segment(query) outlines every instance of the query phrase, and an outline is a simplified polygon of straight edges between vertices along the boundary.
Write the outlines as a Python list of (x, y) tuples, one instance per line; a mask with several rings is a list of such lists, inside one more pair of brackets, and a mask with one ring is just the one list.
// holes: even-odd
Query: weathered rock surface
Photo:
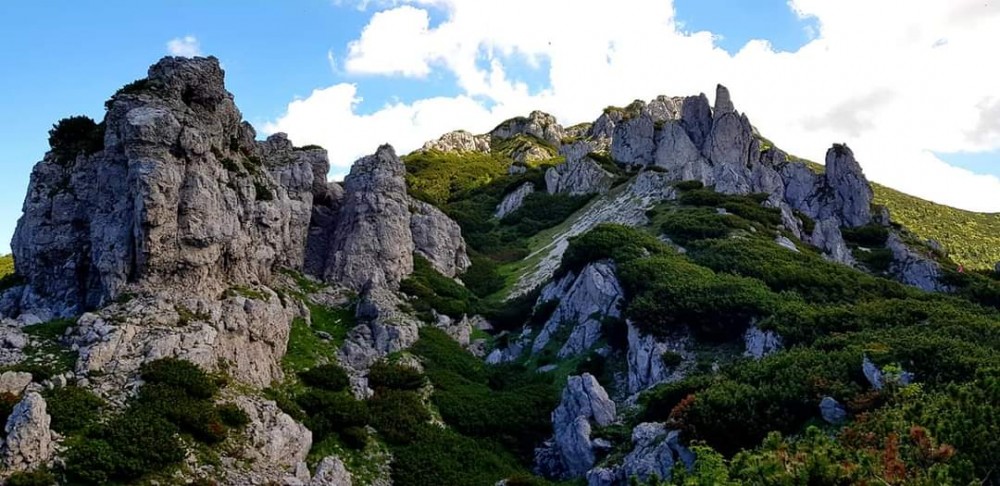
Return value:
[(281, 136), (256, 143), (254, 129), (244, 122), (223, 82), (223, 72), (215, 58), (165, 58), (150, 68), (142, 87), (115, 95), (105, 118), (104, 149), (92, 155), (62, 161), (52, 152), (34, 167), (21, 218), (12, 243), (18, 274), (27, 279), (12, 308), (1, 309), (6, 314), (34, 311), (66, 317), (107, 304), (121, 294), (128, 283), (152, 288), (179, 285), (193, 293), (212, 294), (223, 291), (230, 283), (267, 283), (275, 265), (301, 267), (312, 200), (314, 152), (294, 150)]
[(250, 422), (245, 432), (247, 439), (243, 445), (242, 457), (271, 466), (293, 471), (297, 465), (305, 460), (312, 445), (312, 432), (283, 412), (273, 401), (247, 397), (237, 397), (235, 403), (249, 415)]
[(562, 139), (566, 137), (566, 132), (553, 116), (540, 111), (533, 111), (526, 117), (518, 117), (505, 121), (489, 133), (493, 138), (503, 140), (514, 138), (518, 135), (528, 135), (547, 142), (553, 146), (559, 146)]
[(591, 423), (603, 426), (611, 424), (616, 418), (616, 408), (604, 389), (592, 375), (586, 373), (580, 376), (570, 376), (563, 392), (561, 403), (552, 415), (554, 438), (536, 452), (536, 469), (542, 474), (548, 477), (565, 479), (584, 476), (594, 465), (595, 457), (591, 438)]
[(890, 273), (902, 283), (916, 287), (926, 291), (947, 291), (947, 286), (940, 281), (941, 271), (939, 265), (932, 259), (917, 252), (904, 243), (897, 233), (891, 231), (885, 245), (892, 253), (893, 261), (890, 267)]
[(587, 473), (588, 486), (624, 486), (634, 477), (641, 482), (648, 481), (654, 474), (662, 480), (669, 480), (676, 464), (682, 464), (690, 469), (695, 459), (694, 454), (679, 442), (680, 431), (666, 429), (665, 425), (658, 423), (643, 423), (636, 426), (632, 433), (633, 450), (623, 459), (620, 465), (593, 469)]
[(356, 161), (344, 182), (344, 199), (331, 245), (331, 253), (324, 274), (325, 279), (358, 290), (371, 286), (394, 288), (413, 270), (413, 239), (410, 220), (410, 199), (406, 193), (405, 168), (391, 146), (383, 145), (371, 156)]
[(535, 188), (534, 183), (526, 182), (513, 191), (506, 195), (498, 206), (494, 214), (496, 218), (501, 219), (519, 209), (527, 196), (535, 192)]
[(856, 262), (843, 237), (838, 220), (834, 218), (828, 218), (828, 219), (817, 221), (810, 239), (810, 243), (824, 251), (824, 257), (831, 261), (849, 266), (854, 266)]
[(32, 381), (32, 377), (31, 373), (11, 371), (7, 371), (0, 374), (0, 394), (11, 394), (16, 396), (20, 396)]
[(614, 160), (627, 164), (644, 166), (652, 163), (655, 146), (655, 122), (651, 115), (644, 110), (640, 114), (623, 120), (615, 124), (613, 138), (611, 142), (610, 153)]
[(843, 406), (835, 399), (826, 395), (821, 401), (819, 405), (820, 410), (823, 420), (832, 425), (840, 425), (847, 421), (847, 413)]
[(598, 163), (588, 157), (572, 160), (547, 170), (545, 175), (546, 189), (549, 194), (564, 194), (575, 196), (607, 192), (614, 181), (615, 176), (601, 167)]
[(439, 139), (425, 143), (421, 150), (426, 151), (434, 150), (444, 152), (489, 152), (491, 147), (490, 144), (490, 137), (487, 135), (475, 135), (463, 130), (459, 130), (444, 134)]
[(28, 392), (14, 408), (5, 425), (6, 438), (0, 447), (0, 457), (4, 466), (11, 471), (26, 471), (47, 465), (51, 460), (55, 451), (55, 444), (50, 427), (51, 418), (48, 414), (45, 400), (36, 392)]
[(431, 205), (411, 198), (410, 205), (411, 212), (410, 223), (410, 228), (413, 240), (413, 251), (427, 259), (436, 270), (447, 277), (456, 277), (472, 265), (466, 251), (466, 244), (462, 236), (461, 227), (441, 211)]
[(356, 312), (358, 325), (348, 333), (347, 339), (338, 352), (338, 360), (352, 378), (352, 387), (357, 395), (364, 396), (368, 394), (367, 383), (367, 371), (373, 363), (389, 354), (408, 348), (418, 340), (419, 322), (413, 317), (400, 310), (400, 299), (390, 291), (377, 287), (369, 287), (362, 294)]
[(537, 353), (547, 346), (549, 342), (562, 326), (573, 326), (569, 337), (558, 352), (559, 358), (578, 355), (588, 350), (600, 339), (602, 322), (605, 317), (620, 317), (620, 305), (624, 296), (624, 292), (615, 274), (614, 263), (602, 261), (587, 265), (564, 295), (558, 296), (560, 303), (537, 337), (532, 347), (532, 352)]
[[(679, 380), (683, 378), (686, 370), (693, 363), (693, 357), (688, 348), (690, 339), (686, 336), (679, 336), (675, 338), (666, 340), (660, 340), (651, 335), (642, 335), (639, 330), (632, 322), (628, 322), (628, 348), (626, 357), (628, 366), (628, 385), (629, 393), (636, 394), (658, 384)], [(663, 360), (663, 355), (668, 352), (680, 354), (684, 360), (676, 366), (667, 366)]]
[(753, 325), (744, 333), (744, 343), (745, 347), (744, 356), (750, 357), (756, 359), (760, 359), (783, 348), (783, 339), (772, 331), (764, 331)]
[(76, 372), (100, 374), (94, 381), (94, 386), (118, 395), (143, 363), (166, 357), (174, 357), (191, 361), (209, 370), (216, 370), (222, 364), (233, 378), (247, 384), (263, 387), (283, 378), (280, 361), (286, 349), (291, 321), (299, 313), (296, 307), (287, 307), (274, 292), (262, 287), (259, 291), (264, 300), (249, 298), (232, 291), (221, 299), (165, 294), (136, 298), (126, 303), (110, 306), (97, 313), (87, 313), (80, 318), (67, 340), (80, 351)]
[(317, 465), (315, 474), (309, 483), (309, 486), (352, 486), (353, 482), (351, 474), (346, 468), (341, 460), (335, 456), (327, 456)]

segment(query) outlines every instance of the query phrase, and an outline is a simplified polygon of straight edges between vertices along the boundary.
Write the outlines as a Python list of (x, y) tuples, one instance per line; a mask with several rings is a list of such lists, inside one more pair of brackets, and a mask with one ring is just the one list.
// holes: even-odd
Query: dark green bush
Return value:
[(231, 428), (242, 428), (250, 423), (250, 418), (246, 412), (234, 403), (227, 403), (216, 407), (217, 414), (224, 425)]
[(49, 390), (42, 393), (47, 403), (47, 411), (51, 417), (51, 428), (60, 433), (66, 435), (83, 431), (97, 423), (101, 409), (105, 402), (88, 390), (74, 386), (68, 386)]
[(188, 361), (174, 358), (164, 358), (141, 365), (140, 372), (143, 380), (150, 384), (160, 384), (179, 389), (193, 398), (204, 399), (211, 398), (218, 390), (218, 385), (202, 370), (196, 365)]
[(425, 379), (422, 373), (418, 370), (408, 366), (380, 361), (370, 368), (368, 379), (370, 388), (377, 390), (382, 388), (386, 388), (398, 390), (416, 390), (422, 388), (425, 383)]
[(275, 198), (273, 193), (269, 187), (266, 184), (259, 181), (254, 181), (254, 184), (256, 201), (271, 201)]
[(719, 214), (713, 209), (703, 208), (688, 209), (671, 211), (663, 216), (660, 229), (675, 242), (684, 245), (696, 240), (715, 238), (725, 238), (733, 229), (748, 229), (749, 225), (746, 221), (733, 215)]
[(469, 290), (453, 280), (441, 274), (422, 256), (414, 254), (414, 269), (412, 274), (400, 284), (400, 290), (416, 299), (410, 302), (414, 309), (420, 313), (422, 319), (426, 321), (433, 321), (431, 310), (456, 318), (460, 318), (466, 314), (471, 313), (476, 298)]
[(365, 403), (356, 399), (347, 392), (334, 392), (323, 390), (310, 390), (295, 399), (307, 416), (305, 423), (314, 434), (317, 442), (329, 436), (340, 432), (350, 427), (364, 426), (369, 420), (369, 413)]
[(57, 162), (63, 164), (72, 163), (79, 154), (90, 155), (104, 149), (104, 137), (105, 127), (103, 123), (99, 124), (89, 117), (83, 116), (74, 116), (58, 121), (49, 132), (49, 146)]
[(177, 430), (173, 424), (154, 414), (129, 411), (114, 418), (108, 423), (75, 444), (67, 450), (65, 471), (71, 481), (86, 484), (105, 484), (109, 482), (126, 482), (136, 480), (147, 474), (159, 471), (168, 466), (180, 462), (185, 456), (184, 450), (176, 435)]
[(47, 470), (42, 469), (26, 472), (18, 471), (9, 476), (4, 484), (7, 486), (51, 486), (57, 484), (55, 476)]
[(388, 389), (380, 389), (368, 402), (369, 411), (373, 425), (383, 438), (391, 444), (408, 444), (418, 439), (419, 430), (430, 421), (431, 417), (417, 392)]
[(854, 228), (846, 227), (841, 229), (842, 234), (846, 242), (866, 247), (880, 247), (884, 245), (889, 235), (888, 228), (875, 224), (870, 224)]
[(349, 378), (345, 371), (337, 364), (330, 363), (314, 367), (299, 374), (300, 379), (307, 385), (318, 389), (336, 392), (346, 389), (350, 383)]
[(683, 356), (677, 352), (667, 351), (661, 355), (661, 360), (664, 365), (669, 368), (675, 367), (679, 365), (683, 362)]
[(369, 435), (367, 430), (363, 427), (355, 426), (345, 428), (338, 433), (338, 436), (345, 445), (350, 448), (356, 450), (362, 450), (369, 444)]
[(700, 181), (696, 180), (687, 180), (685, 181), (681, 181), (674, 184), (674, 187), (681, 191), (691, 191), (700, 189), (704, 188), (704, 184)]

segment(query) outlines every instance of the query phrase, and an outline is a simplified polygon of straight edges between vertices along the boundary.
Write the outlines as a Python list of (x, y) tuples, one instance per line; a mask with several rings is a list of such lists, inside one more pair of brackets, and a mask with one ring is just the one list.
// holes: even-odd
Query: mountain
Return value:
[(948, 252), (941, 244), (975, 240), (947, 239), (933, 223), (944, 218), (972, 226), (990, 219), (924, 203), (870, 184), (849, 146), (834, 143), (821, 167), (790, 155), (759, 134), (722, 85), (711, 104), (707, 96), (665, 97), (605, 109), (593, 122), (566, 128), (542, 111), (505, 121), (487, 134), (451, 132), (402, 157), (386, 144), (356, 162), (343, 183), (327, 182), (329, 161), (320, 147), (294, 147), (283, 133), (259, 141), (225, 89), (223, 72), (216, 58), (165, 58), (109, 98), (102, 122), (78, 116), (59, 121), (50, 133), (51, 150), (36, 164), (12, 245), (14, 272), (0, 277), (0, 419), (5, 420), (0, 475), (9, 484), (289, 484), (329, 485), (922, 484), (993, 484), (1000, 443), (1000, 279), (971, 244)]

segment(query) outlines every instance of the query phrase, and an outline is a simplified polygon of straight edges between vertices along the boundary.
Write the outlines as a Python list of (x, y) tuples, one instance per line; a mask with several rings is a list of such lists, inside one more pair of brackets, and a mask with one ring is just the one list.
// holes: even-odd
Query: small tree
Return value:
[(86, 116), (75, 116), (65, 118), (56, 123), (49, 132), (49, 145), (57, 161), (64, 164), (72, 161), (80, 154), (90, 155), (104, 149), (104, 135), (105, 127), (103, 123), (98, 124), (92, 119)]

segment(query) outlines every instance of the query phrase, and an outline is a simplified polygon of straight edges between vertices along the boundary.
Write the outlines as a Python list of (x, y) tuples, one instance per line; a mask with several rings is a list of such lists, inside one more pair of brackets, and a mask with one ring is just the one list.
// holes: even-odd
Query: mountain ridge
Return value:
[(0, 477), (49, 483), (217, 481), (226, 484), (501, 484), (614, 486), (638, 483), (770, 484), (787, 482), (924, 484), (990, 481), (991, 458), (1000, 452), (995, 372), (1000, 369), (1000, 277), (987, 271), (964, 271), (939, 247), (892, 219), (846, 145), (832, 145), (822, 173), (761, 137), (721, 85), (711, 106), (706, 96), (666, 97), (605, 110), (593, 123), (564, 128), (542, 111), (504, 121), (488, 134), (452, 132), (401, 158), (386, 144), (358, 161), (343, 183), (326, 181), (329, 163), (321, 147), (296, 147), (281, 133), (259, 142), (226, 89), (217, 58), (165, 58), (110, 98), (105, 120), (66, 119), (52, 129), (52, 150), (36, 166), (14, 242), (14, 273), (0, 279), (0, 411), (6, 419)]

